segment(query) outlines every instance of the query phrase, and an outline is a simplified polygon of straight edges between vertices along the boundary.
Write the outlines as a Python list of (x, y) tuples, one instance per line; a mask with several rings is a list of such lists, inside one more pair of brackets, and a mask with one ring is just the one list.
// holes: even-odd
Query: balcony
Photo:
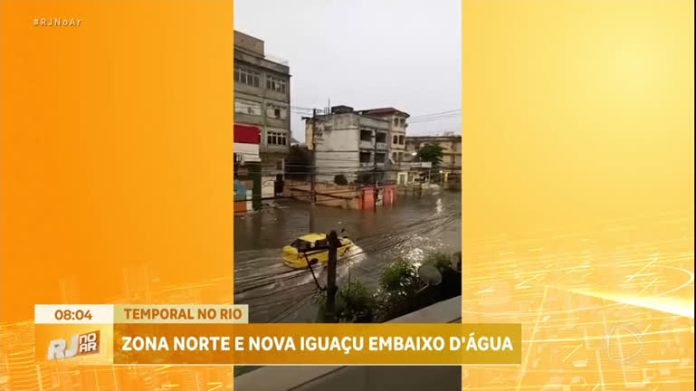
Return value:
[(359, 143), (359, 148), (362, 149), (373, 150), (374, 148), (374, 142), (373, 144), (372, 140), (363, 140), (361, 139)]
[(401, 162), (400, 164), (402, 168), (419, 169), (428, 169), (432, 168), (432, 163), (430, 162)]

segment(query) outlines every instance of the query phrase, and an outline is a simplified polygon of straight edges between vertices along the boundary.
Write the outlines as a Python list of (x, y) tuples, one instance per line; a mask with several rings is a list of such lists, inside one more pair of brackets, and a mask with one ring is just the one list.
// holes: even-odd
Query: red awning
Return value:
[(256, 144), (260, 144), (261, 138), (261, 133), (259, 128), (255, 126), (242, 124), (234, 124), (234, 143)]

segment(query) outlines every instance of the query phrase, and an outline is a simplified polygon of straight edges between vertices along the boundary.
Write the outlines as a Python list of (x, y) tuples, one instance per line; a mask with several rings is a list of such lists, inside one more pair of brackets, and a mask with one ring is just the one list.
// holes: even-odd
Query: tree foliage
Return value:
[[(455, 258), (443, 252), (434, 252), (426, 255), (423, 261), (423, 265), (432, 265), (442, 277), (439, 284), (430, 285), (426, 278), (419, 275), (420, 269), (410, 262), (403, 259), (397, 259), (387, 265), (380, 276), (377, 291), (356, 280), (347, 282), (339, 288), (336, 297), (335, 318), (340, 322), (384, 322), (444, 300), (461, 295), (461, 274), (452, 263)], [(326, 292), (322, 291), (317, 297), (319, 308), (318, 321), (323, 322), (328, 321), (326, 317)]]
[(338, 185), (347, 185), (348, 183), (348, 181), (344, 174), (339, 174), (334, 176), (334, 183)]
[(434, 144), (427, 144), (420, 148), (417, 154), (421, 161), (427, 162), (431, 162), (433, 166), (437, 166), (441, 163), (443, 156), (443, 149), (440, 145)]
[(302, 180), (306, 180), (310, 177), (310, 173), (312, 168), (312, 163), (311, 152), (305, 147), (301, 147), (293, 144), (290, 148), (285, 161), (285, 175), (287, 179)]
[(343, 322), (356, 322), (360, 323), (372, 321), (374, 314), (375, 300), (372, 292), (364, 285), (359, 281), (353, 281), (346, 284), (340, 289), (337, 295), (337, 318)]

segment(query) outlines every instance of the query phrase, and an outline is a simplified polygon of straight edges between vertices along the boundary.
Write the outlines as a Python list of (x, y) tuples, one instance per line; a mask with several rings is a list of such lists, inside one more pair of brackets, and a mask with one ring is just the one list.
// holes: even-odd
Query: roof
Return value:
[(462, 136), (461, 134), (452, 134), (450, 135), (411, 135), (405, 137), (406, 142), (421, 142), (435, 140), (461, 140)]
[(384, 116), (393, 114), (397, 113), (405, 115), (407, 117), (411, 116), (407, 113), (392, 107), (385, 107), (383, 108), (376, 108), (372, 109), (360, 110), (361, 114), (381, 116)]
[(258, 56), (264, 57), (264, 41), (256, 37), (243, 33), (239, 31), (235, 30), (234, 33), (234, 49), (237, 50), (238, 49), (249, 52), (251, 54)]
[(309, 233), (299, 237), (299, 239), (310, 242), (314, 242), (318, 240), (326, 239), (326, 234), (320, 233)]

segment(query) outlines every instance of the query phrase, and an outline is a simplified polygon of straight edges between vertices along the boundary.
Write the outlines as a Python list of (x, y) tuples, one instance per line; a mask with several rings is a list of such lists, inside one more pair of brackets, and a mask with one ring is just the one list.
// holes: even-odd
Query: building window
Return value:
[(267, 76), (266, 79), (266, 88), (272, 91), (278, 92), (281, 93), (286, 93), (287, 83), (285, 80), (271, 76)]
[(386, 143), (387, 134), (383, 132), (377, 132), (376, 138), (376, 142), (379, 143)]
[(271, 104), (267, 104), (267, 117), (277, 119), (286, 119), (287, 117), (287, 108)]
[(237, 67), (236, 66), (234, 70), (235, 82), (255, 87), (260, 87), (260, 73), (242, 68)]
[(372, 141), (372, 131), (368, 130), (361, 130), (360, 135), (360, 140), (363, 141)]
[(385, 161), (386, 154), (384, 153), (376, 153), (375, 156), (375, 162), (378, 163), (384, 163)]
[(359, 155), (360, 163), (370, 163), (371, 159), (371, 152), (360, 152), (360, 157)]
[(393, 122), (394, 124), (394, 126), (399, 126), (399, 118), (397, 118), (395, 117)]
[(287, 140), (286, 135), (284, 132), (274, 131), (268, 131), (267, 134), (267, 145), (280, 145), (282, 146), (287, 145)]
[(405, 142), (405, 137), (402, 135), (398, 137), (398, 144), (403, 145)]
[(258, 102), (251, 101), (240, 99), (235, 99), (235, 113), (259, 116), (261, 115), (261, 104)]
[(398, 144), (398, 137), (399, 136), (395, 135), (393, 137), (392, 143), (394, 144)]

